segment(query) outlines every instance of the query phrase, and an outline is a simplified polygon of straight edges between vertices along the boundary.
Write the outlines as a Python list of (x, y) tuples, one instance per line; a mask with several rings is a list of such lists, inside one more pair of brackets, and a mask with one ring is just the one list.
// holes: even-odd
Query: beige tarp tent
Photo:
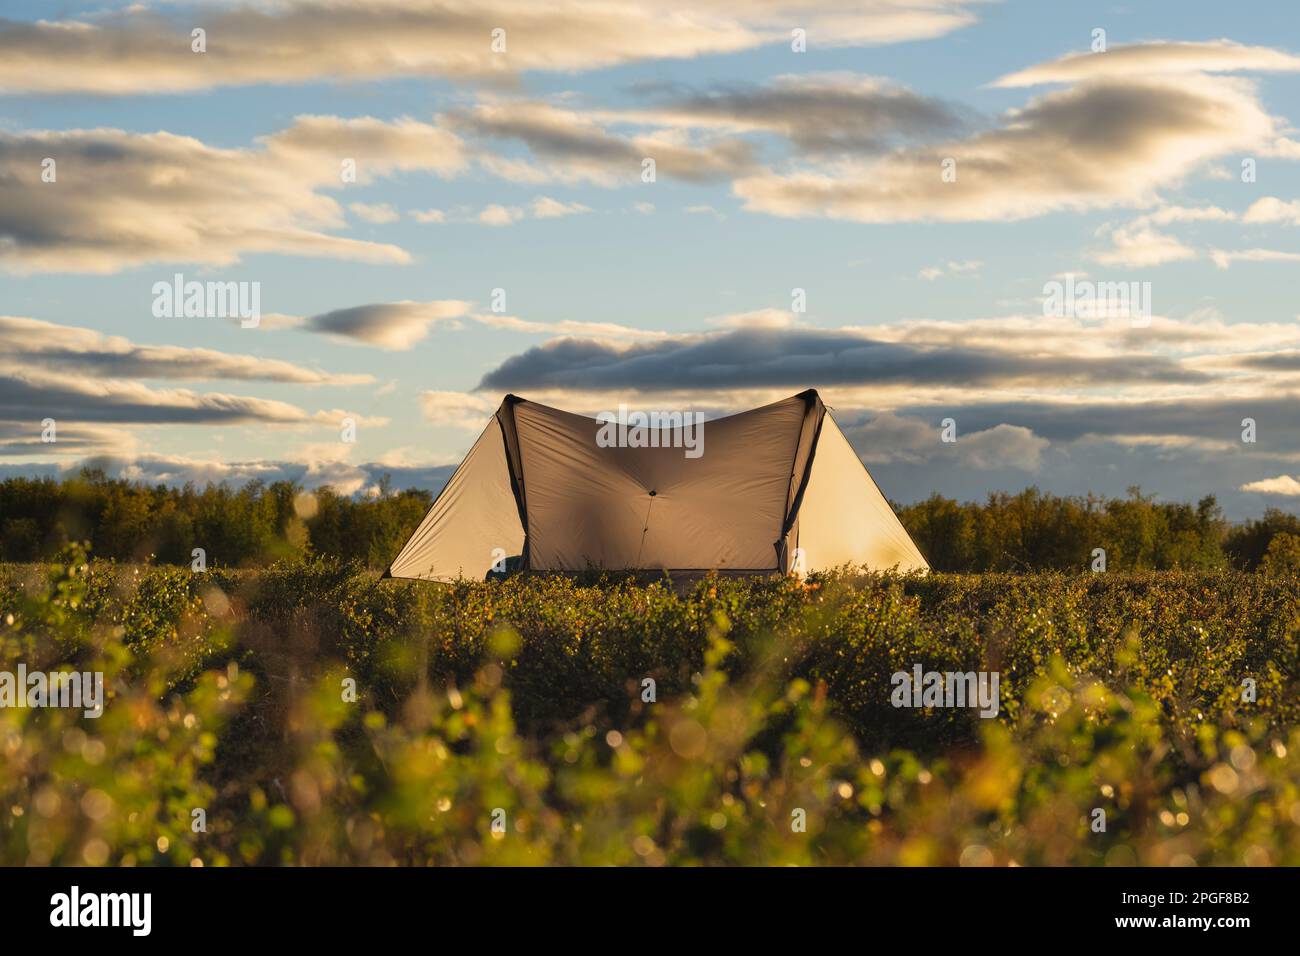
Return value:
[(611, 446), (612, 425), (508, 395), (384, 576), (443, 581), (481, 578), (506, 564), (533, 571), (656, 570), (685, 573), (714, 569), (726, 573), (800, 572), (851, 563), (875, 569), (928, 570), (928, 566), (814, 389), (763, 407), (723, 418), (625, 434)]

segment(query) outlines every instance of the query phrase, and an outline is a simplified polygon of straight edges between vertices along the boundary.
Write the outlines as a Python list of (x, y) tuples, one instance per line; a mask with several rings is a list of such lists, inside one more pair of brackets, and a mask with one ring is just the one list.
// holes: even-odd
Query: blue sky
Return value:
[[(935, 491), (967, 499), (1035, 484), (1054, 492), (1120, 494), (1134, 483), (1173, 500), (1215, 494), (1235, 518), (1294, 503), (1300, 491), (1300, 327), (1294, 290), (1300, 221), (1300, 38), (1294, 15), (1279, 4), (958, 2), (954, 0), (653, 4), (632, 0), (546, 5), (389, 0), (368, 6), (360, 27), (326, 2), (290, 0), (261, 4), (7, 4), (0, 38), (0, 473), (51, 473), (103, 458), (122, 475), (168, 481), (293, 477), (364, 493), (386, 471), (400, 484), (438, 485), (506, 391), (591, 414), (618, 404), (726, 413), (817, 386), (889, 497), (907, 502)], [(259, 282), (264, 321), (254, 329), (220, 317), (156, 318), (151, 288), (179, 272), (192, 280)], [(1070, 273), (1081, 281), (1150, 283), (1150, 324), (1123, 316), (1045, 315), (1044, 287)], [(360, 156), (361, 182), (338, 181), (340, 158)], [(956, 158), (957, 183), (942, 183), (935, 158)], [(657, 180), (641, 182), (639, 157), (657, 154)], [(490, 52), (489, 23), (506, 29), (507, 51)], [(188, 49), (193, 26), (208, 29), (208, 53)], [(45, 417), (59, 421), (59, 442), (38, 441)], [(791, 51), (791, 28), (808, 30), (807, 52)], [(339, 441), (343, 418), (359, 421), (355, 442)], [(58, 162), (56, 182), (40, 181), (42, 158)], [(957, 422), (957, 442), (941, 442), (940, 421)], [(1257, 442), (1241, 441), (1244, 417), (1257, 420)], [(794, 288), (806, 290), (807, 312), (791, 311)], [(505, 312), (491, 312), (492, 290), (505, 289)], [(1242, 182), (1241, 160), (1255, 162), (1254, 182)]]

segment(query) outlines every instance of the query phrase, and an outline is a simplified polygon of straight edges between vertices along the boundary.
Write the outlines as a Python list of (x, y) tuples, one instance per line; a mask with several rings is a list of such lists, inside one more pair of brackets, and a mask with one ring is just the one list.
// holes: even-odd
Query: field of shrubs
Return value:
[[(0, 864), (180, 865), (471, 864), (1300, 865), (1300, 580), (1294, 572), (1180, 571), (884, 576), (843, 573), (807, 580), (706, 578), (686, 588), (662, 582), (541, 576), (447, 586), (383, 580), (355, 565), (315, 559), (238, 572), (96, 562), (72, 547), (56, 563), (0, 565), (0, 670), (104, 672), (108, 698), (98, 719), (69, 708), (0, 708)], [(972, 708), (892, 706), (891, 674), (922, 670), (1000, 674), (998, 715), (985, 720)]]

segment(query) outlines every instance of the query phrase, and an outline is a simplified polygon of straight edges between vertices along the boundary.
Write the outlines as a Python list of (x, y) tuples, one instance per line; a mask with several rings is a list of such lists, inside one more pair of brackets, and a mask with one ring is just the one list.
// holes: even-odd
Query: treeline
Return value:
[(51, 558), (68, 541), (89, 542), (94, 557), (191, 565), (194, 548), (202, 548), (206, 565), (232, 567), (267, 564), (278, 559), (317, 554), (359, 560), (372, 567), (386, 566), (427, 510), (433, 497), (428, 491), (390, 492), (385, 481), (377, 498), (354, 499), (324, 487), (307, 492), (290, 482), (250, 483), (235, 490), (226, 485), (149, 486), (107, 477), (100, 471), (84, 470), (76, 477), (62, 480), (13, 478), (0, 482), (0, 561), (30, 561)]
[(994, 493), (981, 503), (963, 503), (937, 495), (915, 504), (896, 508), (902, 522), (936, 571), (1088, 570), (1103, 556), (1106, 570), (1147, 570), (1236, 568), (1245, 570), (1294, 565), (1300, 548), (1300, 516), (1270, 508), (1261, 519), (1232, 524), (1225, 520), (1214, 496), (1205, 497), (1195, 504), (1161, 502), (1133, 487), (1124, 498), (1054, 496), (1032, 487), (1016, 494)]
[[(430, 506), (433, 494), (419, 490), (392, 492), (384, 481), (377, 497), (354, 498), (323, 488), (307, 492), (290, 482), (250, 483), (236, 490), (224, 485), (149, 486), (107, 477), (97, 470), (87, 470), (63, 480), (12, 478), (0, 482), (0, 561), (28, 561), (49, 559), (69, 541), (88, 541), (96, 557), (190, 565), (194, 548), (202, 548), (208, 565), (232, 567), (266, 564), (282, 558), (322, 554), (381, 568), (390, 561)], [(995, 493), (982, 502), (960, 502), (937, 495), (918, 503), (897, 508), (900, 519), (936, 571), (1088, 570), (1102, 548), (1108, 570), (1135, 570), (1241, 568), (1300, 565), (1300, 517), (1272, 508), (1260, 519), (1237, 524), (1226, 522), (1213, 496), (1192, 504), (1159, 502), (1135, 488), (1124, 498), (1060, 497), (1031, 488), (1016, 494)]]

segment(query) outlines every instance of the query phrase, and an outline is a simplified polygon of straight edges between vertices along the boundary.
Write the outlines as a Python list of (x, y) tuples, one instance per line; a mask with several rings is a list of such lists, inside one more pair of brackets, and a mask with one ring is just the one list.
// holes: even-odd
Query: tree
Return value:
[(1273, 536), (1260, 565), (1260, 571), (1266, 574), (1282, 576), (1300, 573), (1300, 535), (1285, 532), (1281, 532)]

